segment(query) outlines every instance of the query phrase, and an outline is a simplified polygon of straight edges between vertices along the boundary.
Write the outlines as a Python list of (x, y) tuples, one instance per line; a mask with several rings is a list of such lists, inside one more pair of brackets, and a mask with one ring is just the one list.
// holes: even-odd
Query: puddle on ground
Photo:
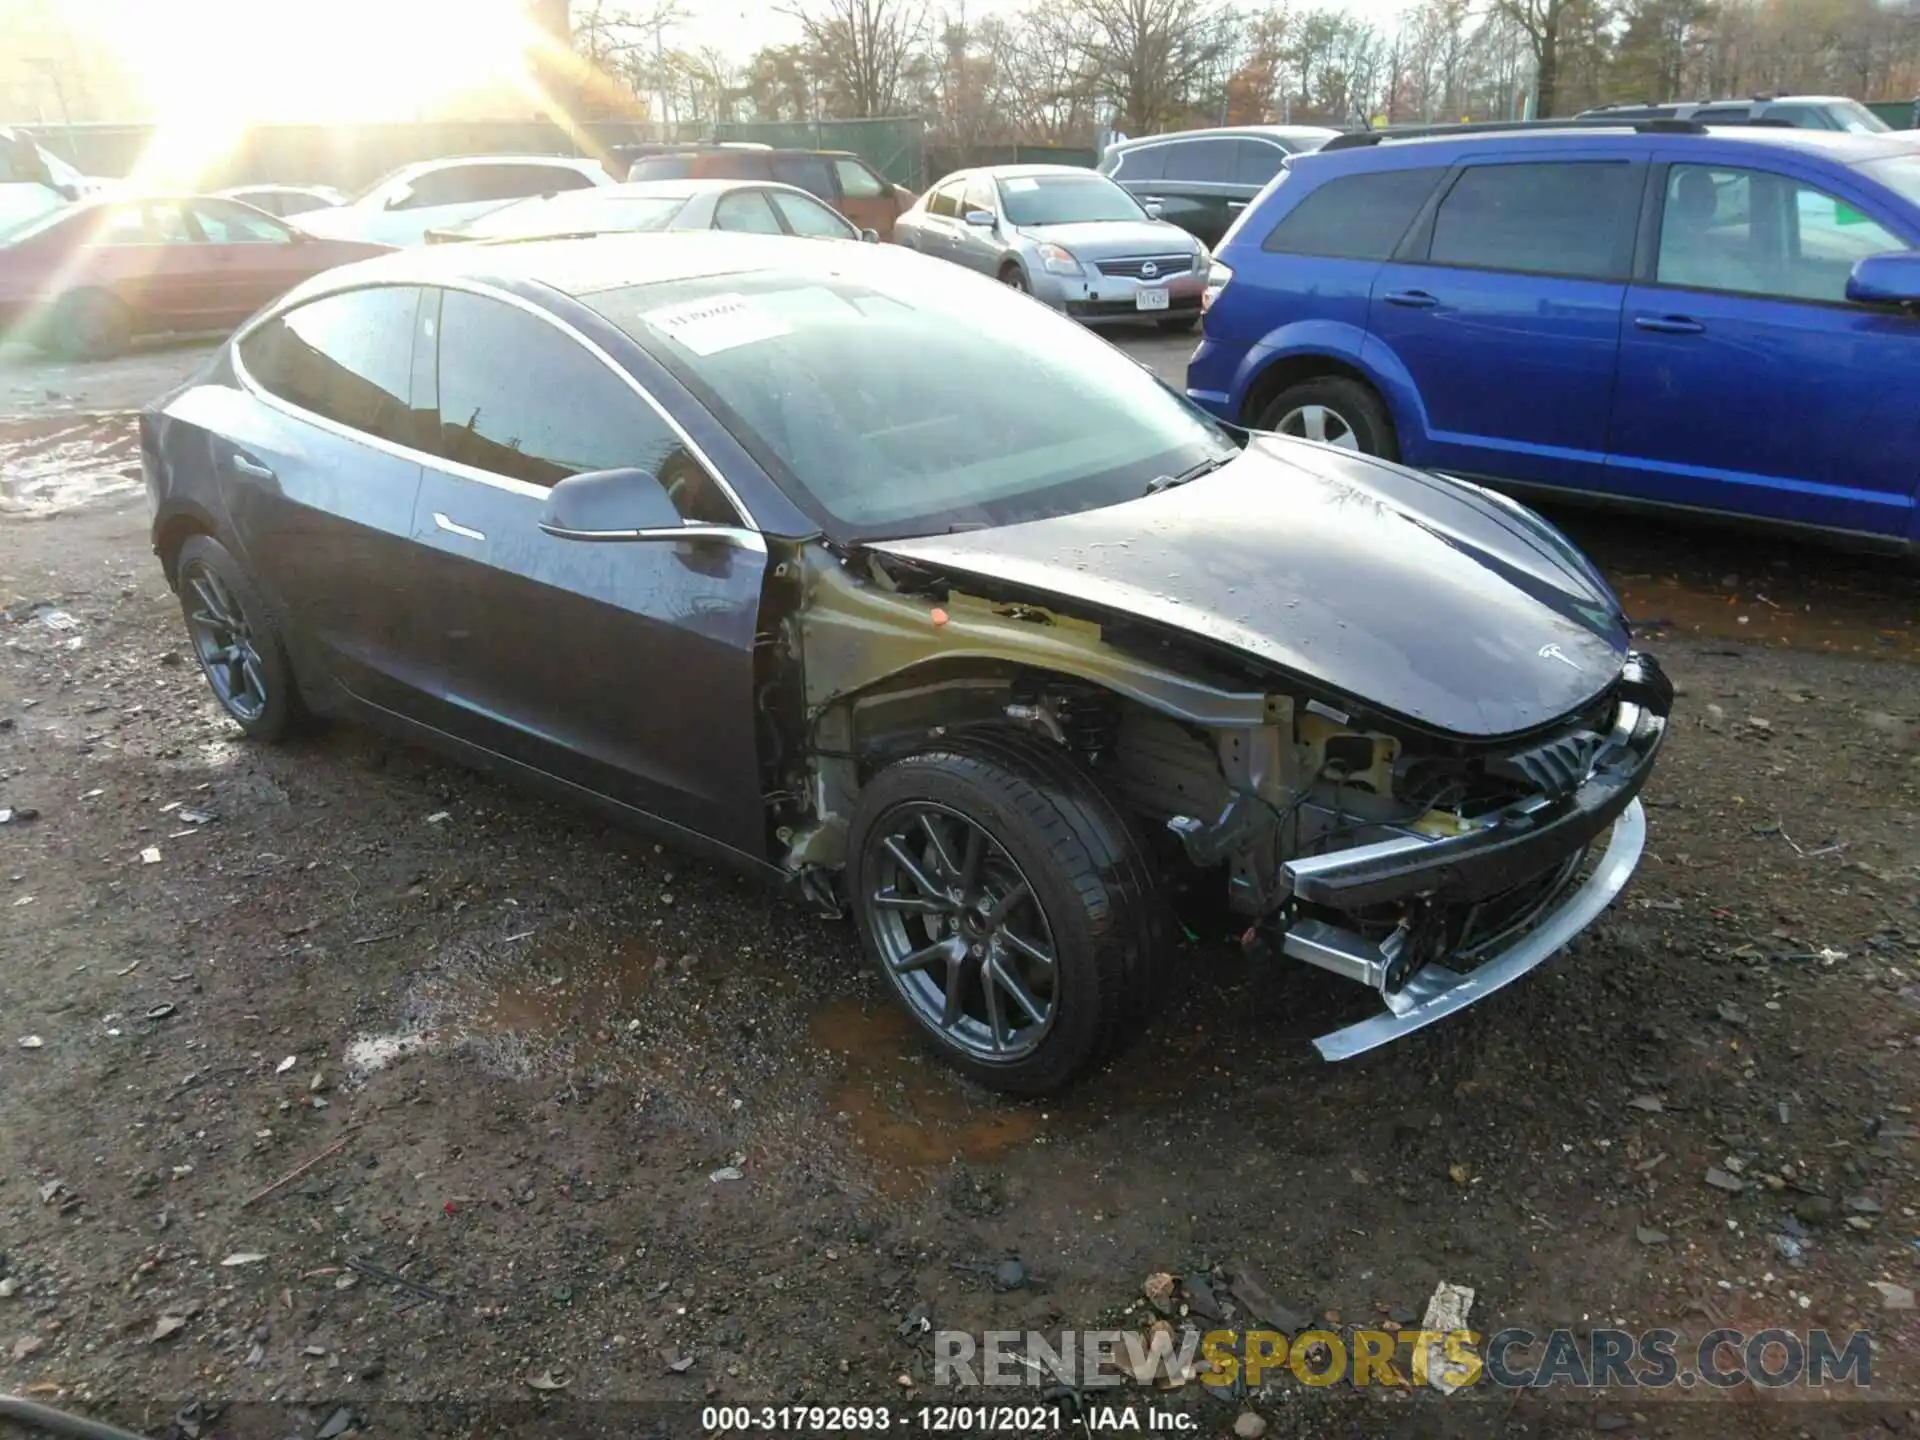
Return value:
[(957, 1161), (991, 1163), (1036, 1140), (1045, 1125), (1044, 1112), (1035, 1104), (981, 1097), (927, 1059), (909, 1016), (890, 1004), (870, 1008), (852, 1000), (838, 1000), (817, 1011), (808, 1027), (815, 1042), (843, 1059), (846, 1077), (834, 1092), (833, 1101), (850, 1126), (857, 1146), (878, 1171), (882, 1188), (896, 1194), (924, 1187), (929, 1173)]
[(136, 419), (130, 415), (46, 417), (0, 423), (0, 515), (53, 516), (137, 493), (143, 488)]

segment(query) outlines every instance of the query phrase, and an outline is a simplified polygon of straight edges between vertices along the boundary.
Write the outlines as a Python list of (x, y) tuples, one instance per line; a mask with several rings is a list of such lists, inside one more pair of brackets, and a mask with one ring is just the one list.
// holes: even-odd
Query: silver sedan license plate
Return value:
[(1169, 308), (1169, 292), (1163, 288), (1144, 288), (1136, 292), (1135, 300), (1137, 311), (1163, 311)]

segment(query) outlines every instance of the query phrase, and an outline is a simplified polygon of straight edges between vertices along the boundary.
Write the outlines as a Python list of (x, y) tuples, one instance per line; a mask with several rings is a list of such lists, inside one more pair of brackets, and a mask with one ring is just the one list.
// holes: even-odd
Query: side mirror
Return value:
[(1143, 208), (1148, 218), (1155, 220), (1163, 219), (1163, 205), (1157, 201), (1146, 203)]
[(877, 230), (872, 228), (862, 228), (859, 233), (860, 240), (867, 243), (880, 243), (880, 236)]
[(1854, 303), (1888, 305), (1920, 305), (1920, 251), (1896, 251), (1864, 257), (1853, 266), (1846, 288), (1846, 298)]
[(996, 216), (990, 211), (976, 209), (967, 211), (964, 218), (966, 224), (974, 227), (992, 229), (996, 223)]
[(548, 508), (540, 529), (559, 538), (589, 541), (616, 541), (667, 538), (686, 527), (662, 483), (652, 474), (634, 467), (581, 473), (558, 482), (549, 493)]

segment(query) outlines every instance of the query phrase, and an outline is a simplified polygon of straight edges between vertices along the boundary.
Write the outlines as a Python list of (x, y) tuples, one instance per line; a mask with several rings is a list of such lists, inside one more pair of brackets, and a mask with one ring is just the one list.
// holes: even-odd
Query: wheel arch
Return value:
[(1394, 426), (1403, 458), (1410, 448), (1408, 441), (1425, 435), (1425, 413), (1416, 386), (1398, 358), (1372, 338), (1350, 326), (1319, 322), (1284, 327), (1248, 350), (1244, 371), (1235, 388), (1240, 398), (1234, 414), (1241, 424), (1252, 425), (1269, 402), (1289, 386), (1322, 376), (1338, 376), (1363, 384), (1379, 396)]
[(195, 506), (182, 505), (161, 515), (154, 523), (152, 547), (162, 566), (169, 588), (178, 589), (178, 563), (180, 552), (189, 538), (197, 534), (220, 539), (220, 531), (212, 516)]

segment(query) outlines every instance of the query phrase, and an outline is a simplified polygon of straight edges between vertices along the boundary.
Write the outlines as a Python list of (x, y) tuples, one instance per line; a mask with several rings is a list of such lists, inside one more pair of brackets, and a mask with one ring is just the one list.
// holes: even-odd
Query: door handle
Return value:
[(437, 528), (466, 539), (477, 541), (485, 541), (487, 537), (482, 531), (458, 523), (442, 512), (435, 512), (433, 518)]
[(1665, 334), (1698, 334), (1704, 332), (1705, 325), (1689, 317), (1678, 315), (1655, 316), (1643, 315), (1635, 317), (1634, 322), (1636, 328), (1646, 331)]
[(1382, 297), (1386, 303), (1407, 308), (1428, 309), (1438, 305), (1438, 298), (1422, 290), (1388, 292)]
[(258, 480), (273, 481), (278, 478), (273, 470), (243, 455), (236, 453), (231, 460), (232, 468), (238, 473)]

